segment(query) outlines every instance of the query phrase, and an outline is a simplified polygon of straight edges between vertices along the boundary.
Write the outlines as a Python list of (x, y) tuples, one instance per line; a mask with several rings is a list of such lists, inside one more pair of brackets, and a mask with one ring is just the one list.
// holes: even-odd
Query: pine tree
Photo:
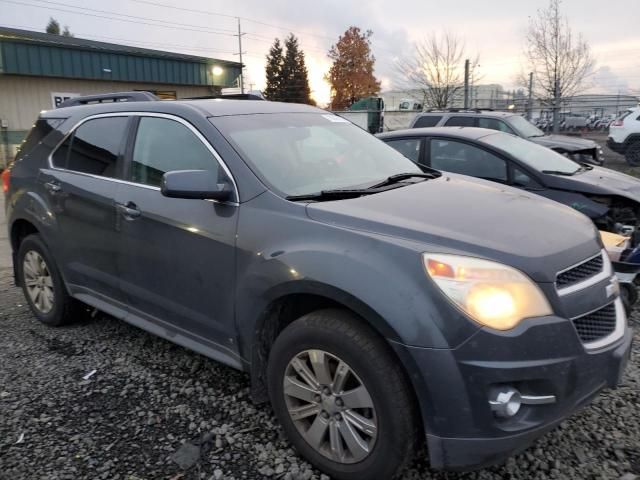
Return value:
[(283, 56), (283, 50), (279, 39), (276, 38), (266, 58), (266, 86), (264, 94), (267, 99), (273, 101), (282, 101), (282, 78)]
[(334, 62), (325, 78), (332, 86), (332, 97), (331, 108), (335, 110), (344, 109), (348, 107), (357, 100), (370, 96), (377, 95), (380, 89), (380, 83), (373, 74), (375, 59), (371, 52), (371, 45), (370, 38), (372, 34), (370, 30), (363, 32), (357, 27), (352, 26), (341, 36), (336, 44), (332, 46), (328, 54), (329, 58)]
[(67, 37), (74, 37), (74, 36), (70, 31), (68, 26), (66, 25), (65, 25), (61, 35)]
[(46, 33), (60, 35), (61, 31), (60, 29), (60, 25), (58, 21), (51, 17), (46, 27)]
[(310, 88), (308, 80), (308, 73), (305, 61), (304, 52), (300, 50), (297, 38), (291, 33), (285, 40), (284, 44), (286, 49), (282, 66), (281, 75), (281, 90), (282, 94), (281, 101), (293, 103), (312, 103), (310, 96)]

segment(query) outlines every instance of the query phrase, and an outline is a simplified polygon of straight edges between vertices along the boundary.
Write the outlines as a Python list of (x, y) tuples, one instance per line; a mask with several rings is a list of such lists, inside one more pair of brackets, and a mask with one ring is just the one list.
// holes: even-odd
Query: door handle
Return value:
[(51, 181), (44, 183), (44, 188), (52, 194), (55, 194), (61, 192), (62, 188), (60, 184), (56, 182)]
[(131, 220), (138, 218), (141, 214), (141, 212), (133, 202), (128, 202), (125, 204), (116, 203), (116, 207), (125, 218)]

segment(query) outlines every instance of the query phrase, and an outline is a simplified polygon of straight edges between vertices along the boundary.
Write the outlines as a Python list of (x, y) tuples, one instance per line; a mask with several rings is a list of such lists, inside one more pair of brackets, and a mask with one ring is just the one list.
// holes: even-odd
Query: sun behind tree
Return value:
[(334, 62), (325, 78), (330, 83), (332, 92), (331, 109), (336, 110), (345, 109), (361, 98), (377, 95), (380, 90), (380, 83), (374, 76), (374, 70), (375, 58), (371, 52), (371, 45), (370, 38), (372, 34), (371, 29), (363, 32), (358, 27), (352, 26), (340, 36), (337, 43), (332, 46), (328, 54), (329, 58)]

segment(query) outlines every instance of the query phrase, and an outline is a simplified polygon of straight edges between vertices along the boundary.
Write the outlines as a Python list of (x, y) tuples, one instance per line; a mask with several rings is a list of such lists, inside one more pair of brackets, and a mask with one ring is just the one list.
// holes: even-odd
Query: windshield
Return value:
[(498, 148), (506, 152), (539, 172), (546, 171), (551, 171), (572, 174), (580, 170), (580, 165), (564, 156), (550, 149), (515, 136), (502, 133), (496, 133), (484, 137), (480, 139), (482, 142)]
[(334, 114), (306, 113), (278, 113), (216, 117), (211, 120), (258, 176), (270, 187), (287, 196), (309, 194), (327, 190), (366, 186), (377, 183), (394, 174), (421, 172), (417, 165), (375, 137)]
[(523, 117), (518, 115), (513, 116), (509, 117), (509, 121), (510, 125), (518, 131), (522, 136), (526, 138), (544, 136), (545, 133), (527, 120)]

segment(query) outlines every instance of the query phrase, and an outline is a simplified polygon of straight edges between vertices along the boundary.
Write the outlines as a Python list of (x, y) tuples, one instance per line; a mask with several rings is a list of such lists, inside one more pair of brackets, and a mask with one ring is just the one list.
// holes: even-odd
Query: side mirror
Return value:
[(161, 185), (161, 192), (164, 196), (173, 198), (194, 199), (207, 199), (221, 201), (231, 200), (232, 192), (227, 182), (219, 183), (218, 175), (206, 170), (182, 170), (168, 172), (163, 175)]

